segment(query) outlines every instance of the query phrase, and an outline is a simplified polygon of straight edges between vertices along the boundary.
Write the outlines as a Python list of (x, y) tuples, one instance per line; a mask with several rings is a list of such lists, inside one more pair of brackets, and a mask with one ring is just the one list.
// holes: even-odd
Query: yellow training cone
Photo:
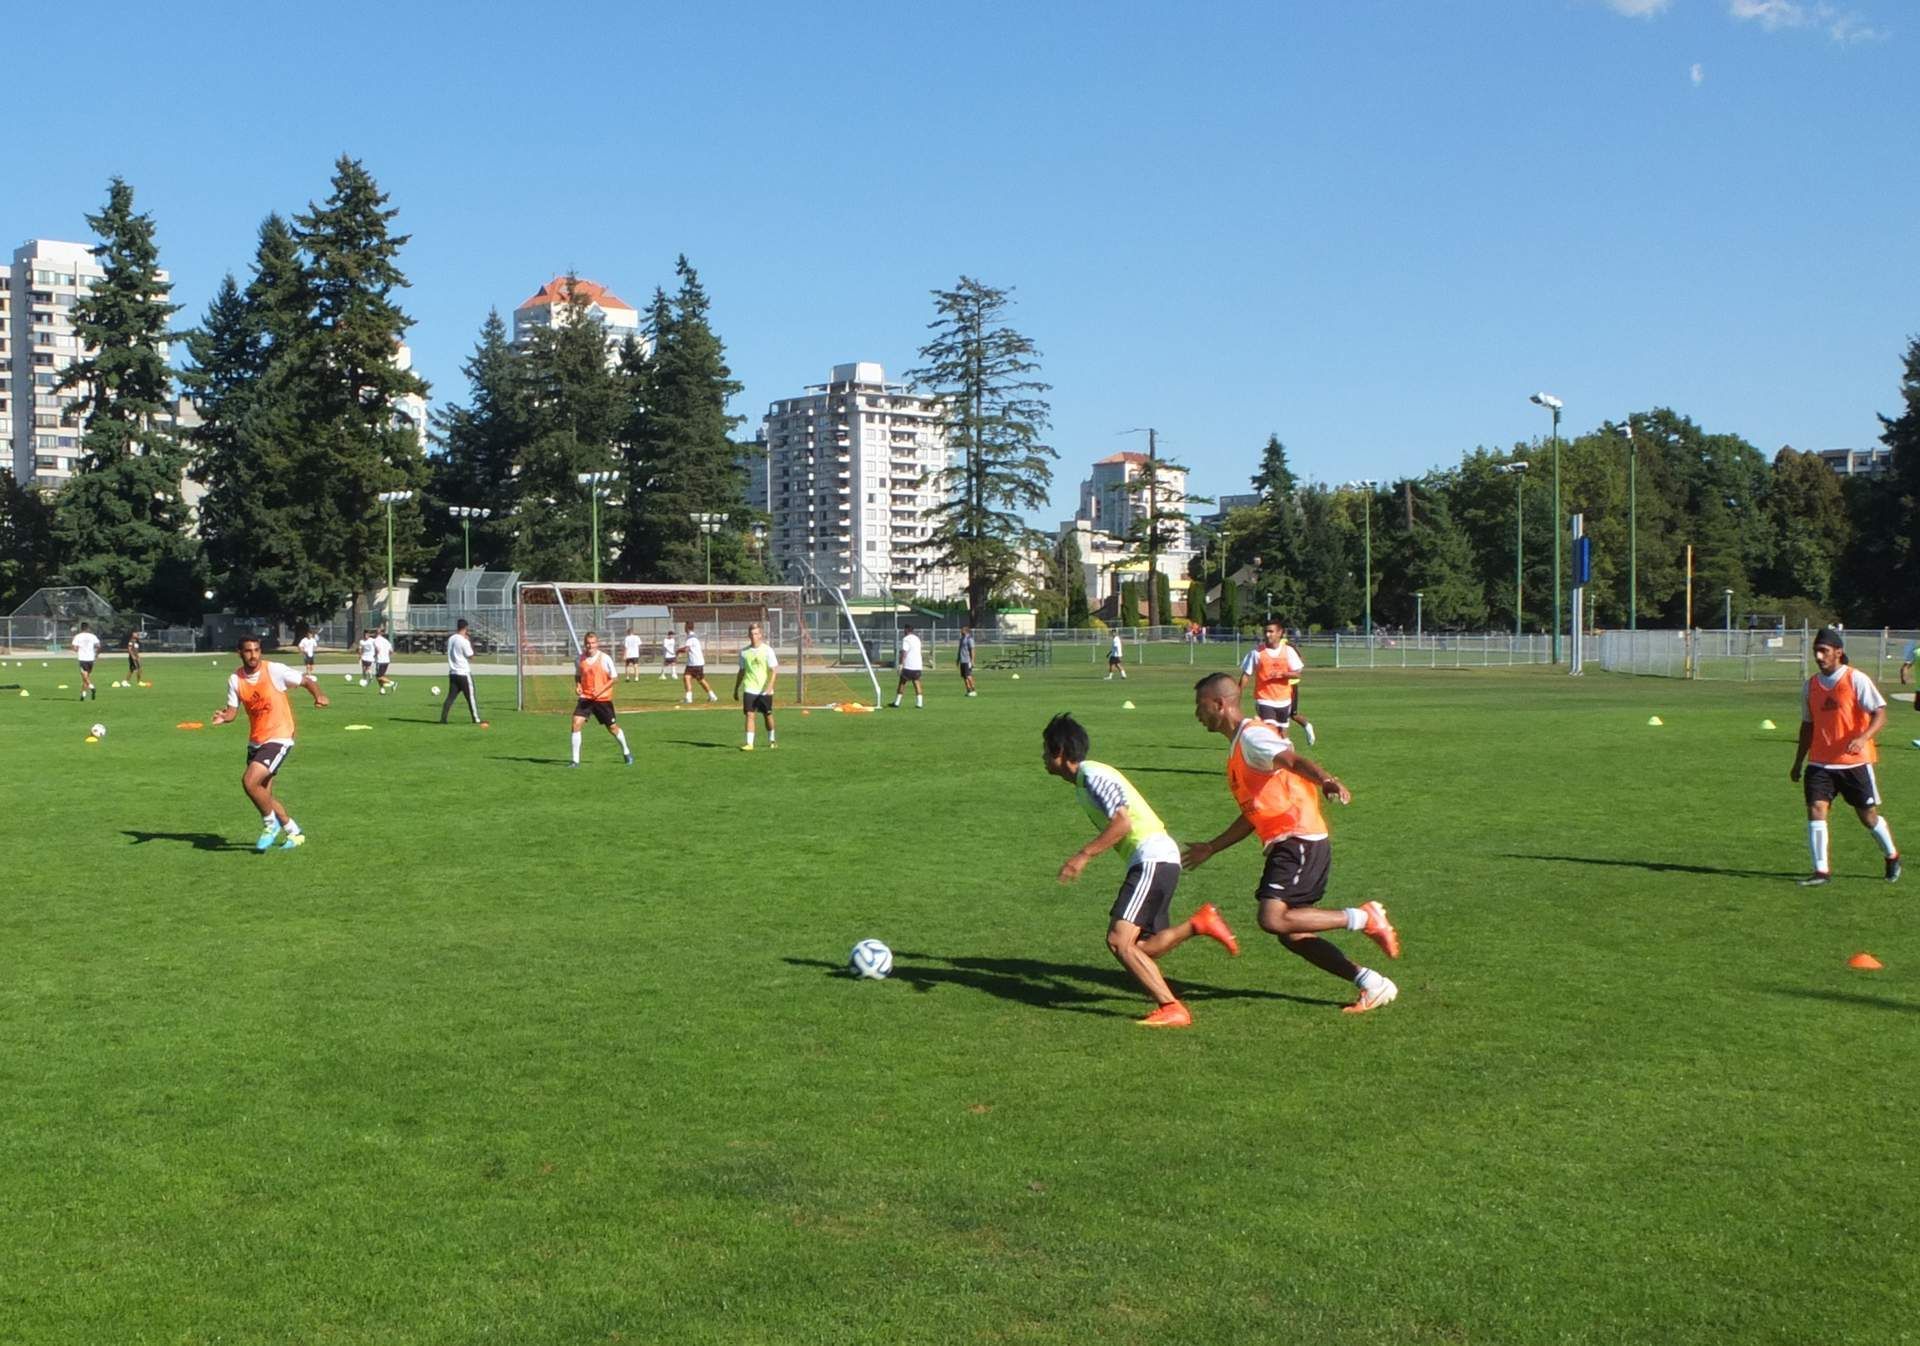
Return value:
[(1655, 715), (1650, 717), (1647, 722), (1649, 726), (1661, 726), (1665, 723), (1659, 716)]
[(1770, 719), (1763, 719), (1760, 726), (1764, 730), (1775, 730), (1778, 726)]
[(1130, 710), (1136, 709), (1135, 703), (1129, 700), (1123, 702), (1122, 708)]

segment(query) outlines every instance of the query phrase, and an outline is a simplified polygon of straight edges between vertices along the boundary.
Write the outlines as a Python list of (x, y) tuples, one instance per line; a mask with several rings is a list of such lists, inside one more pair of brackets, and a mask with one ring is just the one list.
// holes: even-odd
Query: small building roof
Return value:
[[(558, 276), (541, 287), (539, 291), (516, 307), (516, 312), (564, 303), (568, 300), (568, 277)], [(580, 296), (588, 302), (604, 309), (618, 309), (635, 312), (632, 306), (624, 302), (600, 284), (582, 278), (577, 281)]]

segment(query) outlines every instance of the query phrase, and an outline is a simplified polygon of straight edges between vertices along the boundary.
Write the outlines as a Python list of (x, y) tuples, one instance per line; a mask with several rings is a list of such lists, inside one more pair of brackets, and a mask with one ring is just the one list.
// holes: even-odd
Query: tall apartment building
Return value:
[(767, 450), (770, 560), (782, 571), (793, 559), (807, 559), (821, 576), (858, 598), (883, 598), (888, 588), (939, 601), (964, 593), (964, 574), (934, 565), (932, 507), (939, 501), (934, 477), (950, 465), (944, 425), (937, 401), (886, 381), (883, 367), (874, 361), (834, 365), (828, 383), (808, 386), (802, 396), (773, 402), (761, 423)]
[(0, 310), (7, 314), (0, 345), (8, 374), (0, 387), (0, 417), (9, 420), (12, 471), (18, 481), (45, 489), (57, 488), (73, 475), (79, 462), (82, 427), (72, 407), (79, 397), (78, 389), (56, 390), (60, 375), (83, 354), (70, 314), (75, 303), (103, 274), (87, 244), (33, 238), (14, 251)]
[[(1090, 478), (1080, 485), (1080, 507), (1075, 517), (1116, 538), (1124, 540), (1147, 511), (1147, 500), (1136, 482), (1144, 470), (1149, 456), (1138, 452), (1119, 452), (1094, 462)], [(1161, 511), (1176, 510), (1183, 518), (1163, 524), (1163, 542), (1169, 551), (1186, 552), (1191, 550), (1184, 507), (1187, 487), (1187, 470), (1162, 464), (1158, 472), (1157, 505)]]
[[(638, 340), (644, 349), (652, 345), (643, 328), (640, 313), (600, 284), (579, 277), (577, 282), (580, 296), (586, 301), (588, 317), (602, 328), (607, 337), (610, 364), (628, 337)], [(558, 276), (544, 285), (533, 295), (516, 307), (513, 313), (513, 340), (516, 345), (525, 344), (536, 330), (550, 328), (565, 321), (569, 296), (568, 277)]]

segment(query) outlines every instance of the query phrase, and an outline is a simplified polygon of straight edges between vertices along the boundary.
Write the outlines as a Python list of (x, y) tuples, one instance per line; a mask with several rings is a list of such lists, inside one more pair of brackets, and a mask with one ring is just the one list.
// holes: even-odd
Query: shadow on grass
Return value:
[(153, 832), (124, 829), (122, 834), (132, 838), (132, 844), (138, 845), (156, 841), (165, 841), (189, 844), (196, 850), (212, 852), (229, 851), (251, 851), (255, 848), (249, 843), (237, 842), (213, 833)]
[[(923, 994), (943, 985), (954, 985), (1040, 1008), (1111, 1017), (1138, 1017), (1144, 994), (1123, 968), (1046, 962), (1032, 959), (968, 957), (947, 958), (916, 951), (897, 951), (891, 980), (904, 982)], [(1182, 1000), (1195, 1003), (1218, 1000), (1275, 1000), (1315, 1006), (1338, 1006), (1346, 1002), (1263, 990), (1213, 986), (1181, 976), (1177, 961), (1164, 967), (1171, 985)], [(847, 976), (846, 964), (790, 957), (783, 960), (793, 966), (819, 968), (833, 976)], [(1124, 1001), (1126, 1009), (1105, 1008), (1101, 1002)]]
[(1125, 766), (1117, 768), (1125, 773), (1168, 774), (1183, 774), (1215, 778), (1223, 778), (1223, 772), (1219, 770), (1210, 770), (1193, 768), (1158, 767), (1148, 766)]
[(538, 757), (495, 754), (490, 760), (507, 761), (546, 766), (562, 767), (568, 765), (569, 759), (556, 757)]
[(1562, 863), (1635, 868), (1653, 872), (1779, 879), (1797, 878), (1798, 871), (1763, 870), (1722, 867), (1623, 858), (1521, 853), (1504, 853), (1503, 858)]
[(1920, 1004), (1875, 995), (1801, 987), (1775, 986), (1763, 988), (1773, 994), (1796, 998), (1823, 1001), (1839, 1004), (1920, 1014)]
[(665, 744), (671, 744), (703, 749), (722, 749), (728, 747), (728, 744), (709, 741), (700, 741), (678, 739), (674, 740), (661, 740)]
[(446, 722), (433, 717), (391, 716), (387, 717), (388, 723), (442, 724)]

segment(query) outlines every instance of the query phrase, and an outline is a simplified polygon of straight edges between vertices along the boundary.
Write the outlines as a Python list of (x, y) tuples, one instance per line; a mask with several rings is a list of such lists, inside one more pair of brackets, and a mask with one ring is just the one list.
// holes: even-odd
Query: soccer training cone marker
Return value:
[(84, 742), (90, 745), (97, 744), (100, 740), (95, 736), (90, 734), (84, 737)]
[(1011, 680), (1020, 680), (1020, 675), (1017, 673), (1013, 673), (1011, 676)]
[(1647, 723), (1650, 726), (1663, 726), (1664, 722), (1659, 716), (1655, 715), (1650, 717)]
[(1870, 953), (1862, 951), (1856, 954), (1848, 960), (1848, 967), (1858, 970), (1884, 970), (1884, 964)]
[(1123, 702), (1122, 709), (1132, 710), (1137, 708), (1131, 700), (1127, 700)]
[(1776, 723), (1770, 719), (1763, 719), (1760, 727), (1764, 730), (1773, 730), (1777, 729)]

